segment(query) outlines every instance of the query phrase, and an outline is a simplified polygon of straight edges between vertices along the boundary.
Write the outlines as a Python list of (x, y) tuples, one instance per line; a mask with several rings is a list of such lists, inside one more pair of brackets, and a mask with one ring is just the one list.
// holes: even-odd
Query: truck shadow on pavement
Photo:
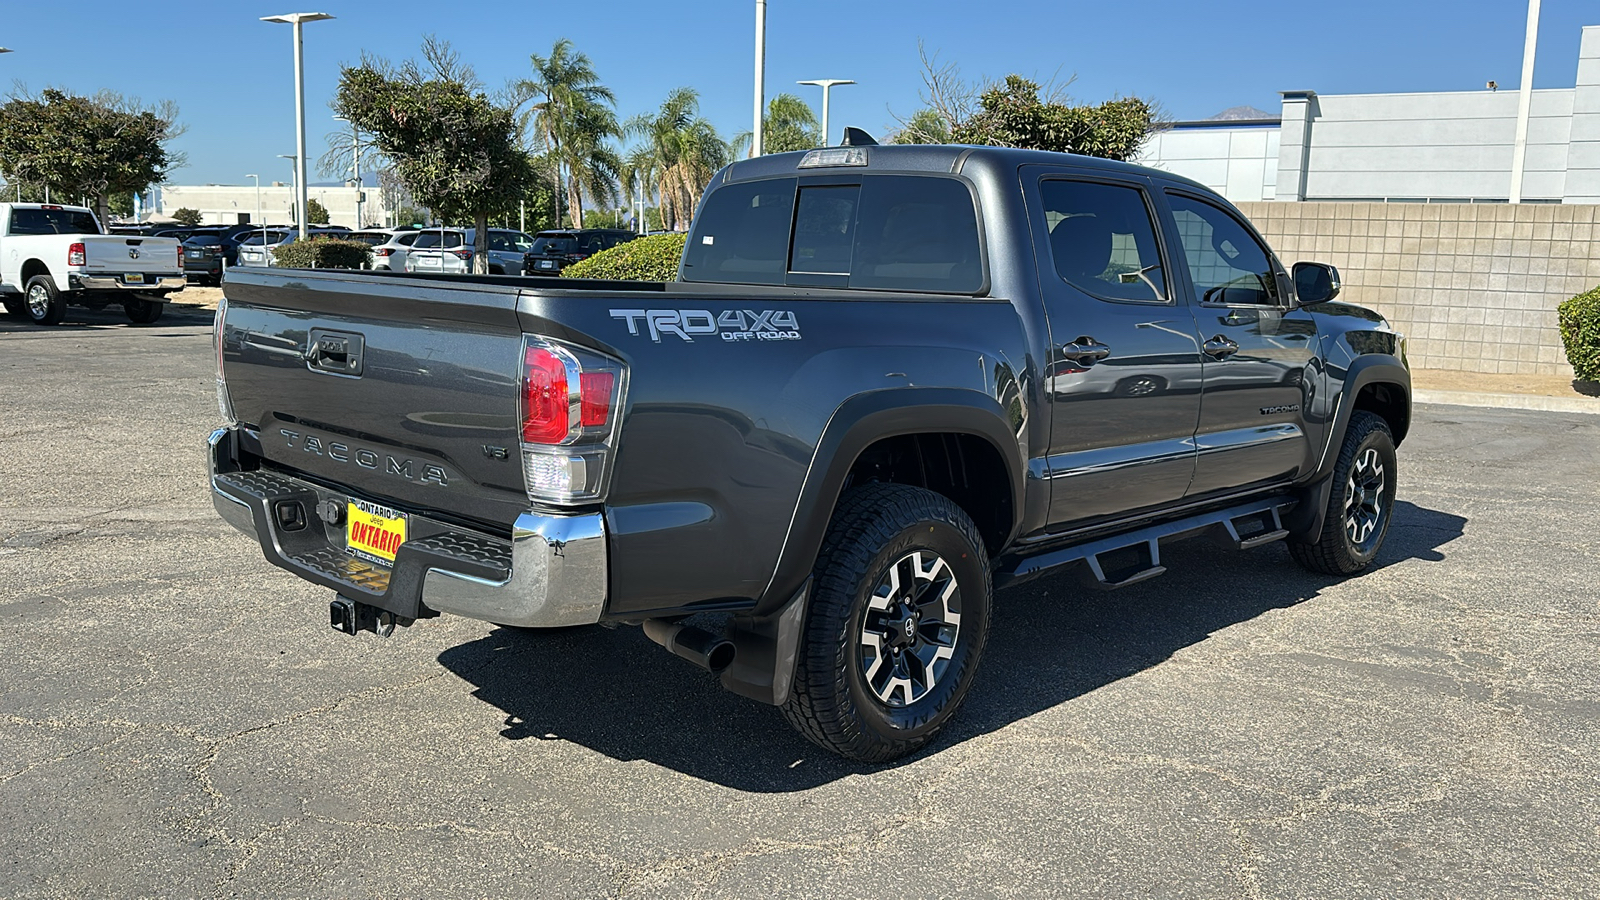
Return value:
[[(756, 792), (793, 792), (884, 768), (839, 759), (807, 742), (787, 725), (778, 710), (725, 692), (711, 677), (651, 644), (636, 627), (590, 627), (549, 632), (500, 628), (481, 639), (444, 651), (438, 661), (476, 687), (473, 695), (504, 712), (505, 738), (570, 741), (622, 761), (642, 760), (733, 789)], [(1071, 700), (1153, 666), (1222, 629), (1312, 599), (1339, 579), (1308, 573), (1294, 564), (1280, 544), (1241, 554), (1200, 539), (1162, 547), (1169, 575), (1113, 593), (1094, 590), (1070, 571), (1002, 592), (978, 679), (955, 721), (926, 753), (934, 753)], [(1377, 567), (1408, 561), (1445, 562), (1440, 548), (1461, 535), (1467, 519), (1401, 501)]]

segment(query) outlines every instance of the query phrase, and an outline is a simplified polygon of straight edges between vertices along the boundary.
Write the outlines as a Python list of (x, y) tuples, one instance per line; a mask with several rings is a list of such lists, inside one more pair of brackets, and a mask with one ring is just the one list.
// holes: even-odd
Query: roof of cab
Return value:
[[(864, 170), (917, 171), (959, 173), (974, 167), (1010, 168), (1030, 164), (1064, 166), (1123, 174), (1162, 178), (1212, 192), (1202, 184), (1167, 171), (1097, 157), (1038, 150), (970, 145), (870, 145), (866, 148), (868, 163)], [(850, 166), (830, 166), (801, 170), (799, 165), (809, 151), (795, 151), (736, 161), (723, 170), (723, 183), (786, 175), (840, 173), (852, 170)]]

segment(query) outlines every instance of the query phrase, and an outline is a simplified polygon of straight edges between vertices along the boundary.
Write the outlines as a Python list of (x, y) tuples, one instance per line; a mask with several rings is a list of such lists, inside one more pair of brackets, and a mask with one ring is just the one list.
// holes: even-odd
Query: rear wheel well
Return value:
[(25, 262), (21, 269), (21, 278), (22, 286), (25, 286), (33, 278), (40, 275), (49, 275), (50, 273), (46, 264), (37, 259), (30, 259)]
[(870, 483), (896, 483), (926, 488), (949, 498), (964, 510), (977, 526), (991, 555), (998, 553), (1011, 533), (1015, 513), (1007, 469), (998, 450), (985, 439), (971, 434), (942, 432), (900, 435), (879, 440), (868, 447), (854, 460), (842, 490)]
[(1353, 409), (1370, 411), (1384, 419), (1388, 424), (1396, 445), (1400, 444), (1409, 428), (1409, 406), (1407, 394), (1399, 385), (1390, 383), (1373, 383), (1362, 387), (1355, 398)]

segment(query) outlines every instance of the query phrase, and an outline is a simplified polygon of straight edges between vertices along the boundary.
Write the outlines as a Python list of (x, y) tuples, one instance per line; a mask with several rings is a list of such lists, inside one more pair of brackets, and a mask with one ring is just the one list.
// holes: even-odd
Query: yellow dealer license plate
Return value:
[(386, 565), (393, 565), (397, 551), (407, 538), (407, 516), (392, 509), (362, 500), (350, 500), (347, 507), (347, 548), (354, 555)]

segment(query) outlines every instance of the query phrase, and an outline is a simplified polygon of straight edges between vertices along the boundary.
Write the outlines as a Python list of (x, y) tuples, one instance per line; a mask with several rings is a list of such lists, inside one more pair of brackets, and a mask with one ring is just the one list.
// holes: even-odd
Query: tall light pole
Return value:
[(332, 15), (319, 12), (285, 14), (260, 18), (260, 21), (292, 24), (295, 77), (296, 120), (297, 130), (297, 152), (295, 157), (298, 236), (301, 241), (307, 238), (307, 217), (304, 212), (307, 203), (305, 166), (306, 152), (304, 99), (304, 77), (302, 29), (305, 22), (333, 19)]
[(830, 145), (829, 118), (829, 106), (830, 90), (832, 86), (856, 84), (853, 80), (837, 79), (820, 79), (818, 80), (803, 80), (796, 83), (803, 85), (820, 86), (823, 92), (822, 99), (822, 146), (826, 147)]
[(362, 195), (364, 190), (361, 180), (359, 138), (359, 131), (356, 125), (346, 117), (335, 115), (334, 120), (346, 122), (351, 125), (352, 131), (353, 153), (353, 174), (356, 188), (355, 205), (356, 229), (362, 228)]
[(291, 209), (292, 217), (297, 226), (302, 228), (299, 238), (304, 239), (305, 235), (303, 228), (305, 198), (301, 196), (299, 186), (302, 182), (298, 181), (299, 171), (298, 160), (303, 158), (297, 155), (291, 155), (279, 154), (278, 157), (289, 160), (291, 165), (291, 190), (292, 194)]
[(1536, 50), (1540, 0), (1529, 0), (1521, 83), (1519, 87), (1519, 100), (1512, 160), (1512, 177), (1509, 198), (1511, 204), (1521, 203), (1531, 102), (1532, 83)]
[(756, 0), (755, 62), (754, 67), (754, 116), (752, 150), (752, 158), (763, 155), (764, 72), (766, 0)]

